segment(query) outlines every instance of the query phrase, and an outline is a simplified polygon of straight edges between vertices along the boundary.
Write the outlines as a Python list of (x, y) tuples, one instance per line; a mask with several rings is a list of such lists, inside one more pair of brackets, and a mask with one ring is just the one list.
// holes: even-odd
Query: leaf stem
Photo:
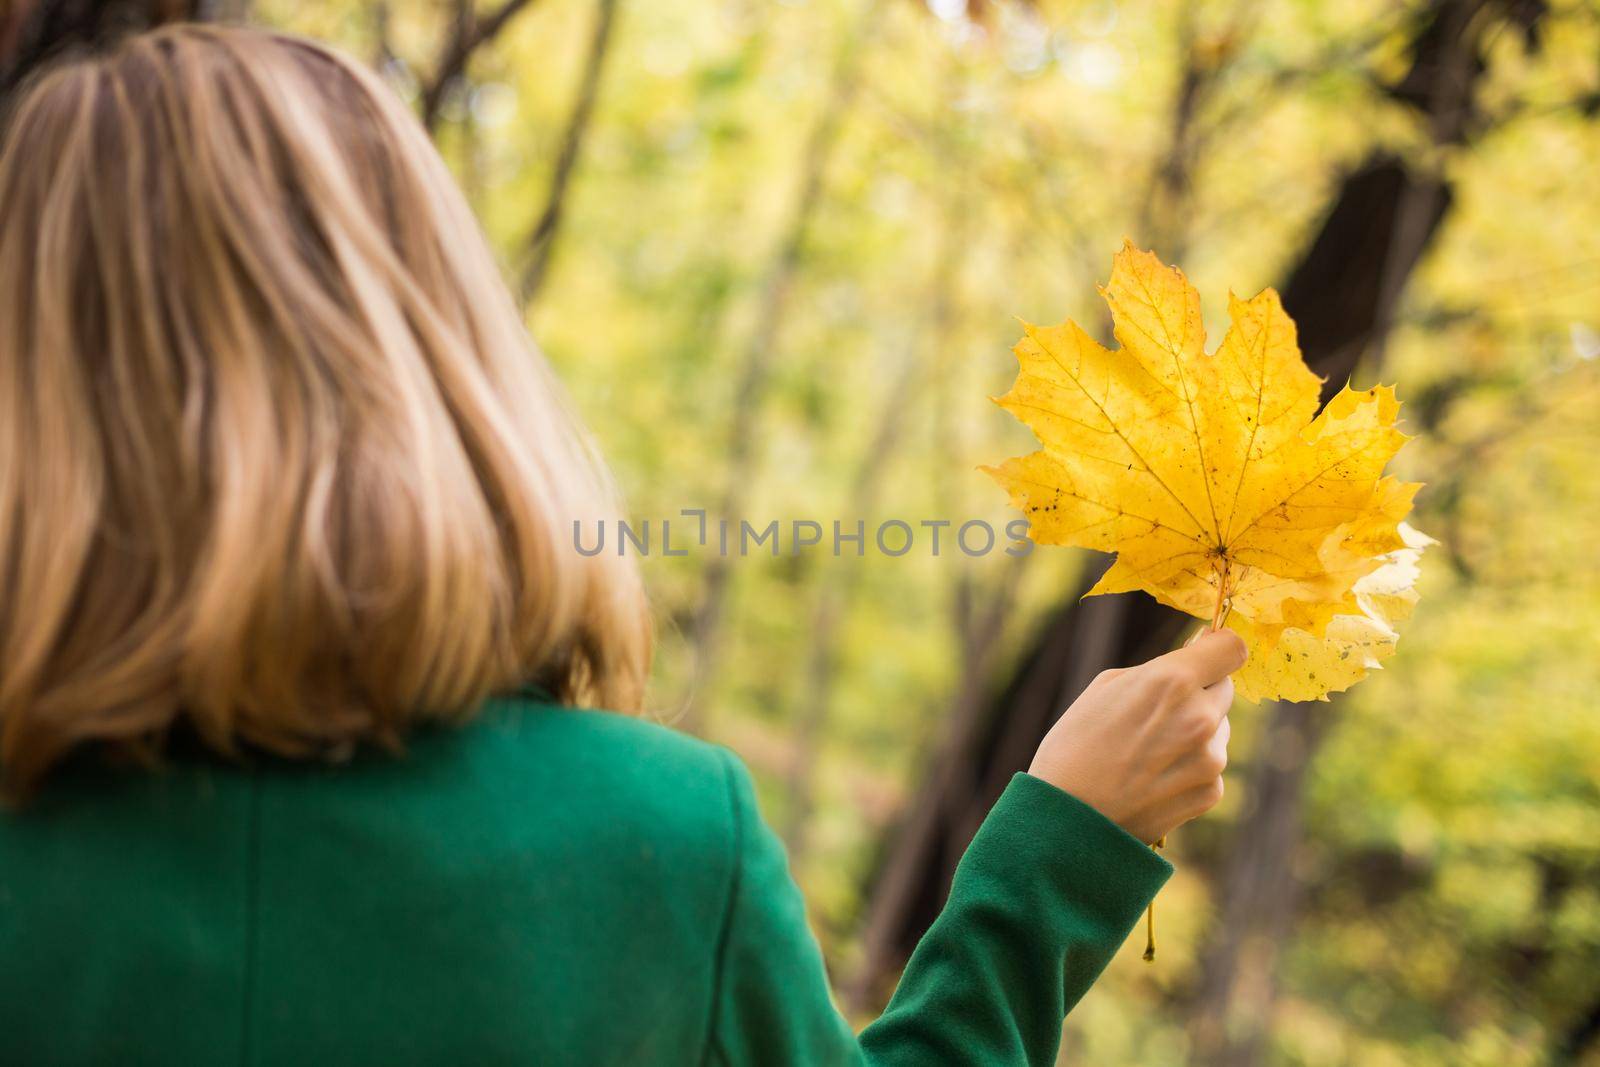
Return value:
[[(1154, 906), (1152, 901), (1147, 907), (1147, 945), (1142, 958), (1147, 962), (1153, 962), (1155, 958), (1155, 950)], [(1165, 834), (1150, 845), (1153, 851), (1165, 847)]]
[(1231, 591), (1229, 587), (1230, 568), (1227, 560), (1223, 559), (1218, 570), (1218, 589), (1217, 598), (1210, 627), (1212, 631), (1219, 629), (1231, 607)]

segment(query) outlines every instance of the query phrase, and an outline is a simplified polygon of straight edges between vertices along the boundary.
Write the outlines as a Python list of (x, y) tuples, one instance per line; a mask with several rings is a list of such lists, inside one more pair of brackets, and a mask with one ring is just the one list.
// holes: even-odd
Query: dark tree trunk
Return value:
[(0, 115), (10, 92), (40, 64), (61, 51), (75, 47), (94, 46), (121, 35), (167, 22), (204, 18), (211, 14), (206, 0), (14, 0), (0, 16)]
[(1220, 880), (1219, 918), (1201, 955), (1201, 975), (1191, 1017), (1191, 1063), (1231, 1067), (1259, 1063), (1266, 1051), (1277, 986), (1274, 976), (1279, 950), (1291, 932), (1303, 888), (1294, 873), (1293, 855), (1302, 839), (1304, 785), (1312, 759), (1335, 713), (1333, 704), (1284, 702), (1274, 705), (1265, 736), (1251, 768), (1247, 806), (1234, 829)]
[[(867, 900), (863, 966), (852, 987), (857, 1007), (876, 1001), (940, 909), (956, 863), (976, 828), (1012, 774), (1022, 768), (1057, 717), (1100, 670), (1132, 665), (1172, 647), (1188, 620), (1139, 593), (1079, 600), (1096, 576), (1089, 573), (1074, 594), (1050, 619), (984, 708), (952, 717), (965, 736), (943, 746), (907, 808), (907, 818), (886, 849)], [(1450, 190), (1435, 174), (1415, 172), (1397, 159), (1378, 153), (1343, 179), (1320, 226), (1281, 290), (1286, 310), (1296, 319), (1306, 362), (1325, 379), (1324, 400), (1343, 386), (1365, 354), (1380, 344), (1407, 278), (1437, 232), (1451, 202)], [(1433, 5), (1417, 23), (1409, 71), (1393, 90), (1395, 98), (1424, 110), (1438, 143), (1461, 143), (1479, 124), (1470, 94), (1482, 69), (1477, 46), (1488, 24), (1486, 0), (1449, 0)], [(1315, 713), (1297, 705), (1274, 706), (1269, 736), (1302, 738), (1298, 757), (1255, 783), (1260, 796), (1272, 795), (1234, 834), (1240, 848), (1254, 850), (1229, 863), (1243, 881), (1269, 869), (1282, 877), (1299, 831), (1299, 800), (1305, 769), (1321, 727)], [(1511, 16), (1531, 28), (1543, 10), (1534, 4), (1502, 5)], [(1239, 943), (1226, 961), (1213, 952), (1203, 987), (1219, 969), (1235, 972)], [(1292, 919), (1292, 902), (1270, 925), (1286, 931)]]
[[(1341, 705), (1338, 698), (1326, 705), (1279, 703), (1272, 707), (1264, 742), (1251, 767), (1246, 809), (1233, 829), (1231, 851), (1225, 856), (1217, 896), (1222, 902), (1221, 918), (1203, 949), (1190, 1030), (1192, 1067), (1257, 1067), (1269, 1059), (1272, 1022), (1278, 991), (1277, 968), (1281, 946), (1290, 939), (1303, 889), (1293, 859), (1302, 838), (1305, 784), (1314, 758)], [(1327, 345), (1329, 362), (1357, 361), (1366, 353), (1373, 366), (1380, 364), (1403, 288), (1416, 263), (1436, 234), (1452, 202), (1452, 191), (1443, 177), (1394, 165), (1369, 172), (1366, 200), (1382, 207), (1382, 242), (1360, 227), (1362, 212), (1334, 209), (1285, 294), (1285, 305), (1296, 315), (1302, 331)], [(1432, 6), (1413, 41), (1411, 69), (1392, 92), (1424, 113), (1435, 144), (1464, 144), (1483, 124), (1473, 96), (1485, 67), (1481, 53), (1487, 35), (1506, 18), (1520, 26), (1530, 47), (1544, 7), (1536, 3), (1491, 4), (1481, 0), (1445, 0)], [(1343, 300), (1316, 300), (1317, 276), (1303, 274), (1307, 263), (1340, 261), (1379, 264), (1379, 270), (1356, 275), (1340, 288)], [(1352, 333), (1342, 315), (1353, 313), (1366, 325), (1363, 333)], [(1329, 377), (1329, 386), (1342, 384), (1344, 374)]]
[(1551, 1067), (1576, 1067), (1581, 1061), (1586, 1052), (1600, 1045), (1600, 1000), (1597, 1000), (1578, 1018), (1561, 1038), (1551, 1056)]

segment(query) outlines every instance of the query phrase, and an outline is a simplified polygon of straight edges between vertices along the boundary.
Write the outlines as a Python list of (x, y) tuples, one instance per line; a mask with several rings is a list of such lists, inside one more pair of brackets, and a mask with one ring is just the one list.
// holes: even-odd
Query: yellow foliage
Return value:
[(1419, 485), (1383, 475), (1384, 467), (1408, 438), (1395, 427), (1400, 406), (1391, 387), (1341, 391), (1318, 413), (1320, 382), (1302, 361), (1294, 324), (1271, 288), (1246, 301), (1230, 296), (1231, 326), (1214, 355), (1206, 353), (1199, 296), (1183, 274), (1128, 243), (1114, 258), (1111, 280), (1101, 292), (1110, 307), (1119, 350), (1105, 349), (1071, 321), (1050, 328), (1024, 324), (1025, 336), (1015, 347), (1021, 370), (1011, 390), (995, 401), (1035, 431), (1043, 449), (986, 469), (1028, 516), (1034, 541), (1115, 552), (1116, 561), (1089, 594), (1144, 590), (1174, 608), (1204, 619), (1225, 619), (1251, 646), (1252, 662), (1237, 680), (1247, 698), (1311, 699), (1349, 686), (1392, 650), (1398, 603), (1415, 600), (1409, 584), (1425, 539), (1401, 529)]

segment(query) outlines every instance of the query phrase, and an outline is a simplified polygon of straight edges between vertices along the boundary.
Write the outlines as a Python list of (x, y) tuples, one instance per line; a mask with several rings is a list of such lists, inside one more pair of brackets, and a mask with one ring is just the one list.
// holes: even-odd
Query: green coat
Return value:
[(1106, 966), (1172, 868), (1098, 813), (1037, 778), (1016, 775), (961, 862), (947, 907), (915, 952), (886, 1013), (856, 1038), (831, 1005), (822, 960), (779, 842), (760, 819), (747, 770), (724, 750), (622, 715), (564, 709), (521, 698), (493, 701), (473, 726), (415, 737), (404, 759), (369, 754), (338, 768), (259, 761), (250, 767), (181, 759), (152, 774), (77, 768), (62, 773), (25, 812), (0, 818), (0, 1064), (456, 1065), (1053, 1064), (1062, 1018)]

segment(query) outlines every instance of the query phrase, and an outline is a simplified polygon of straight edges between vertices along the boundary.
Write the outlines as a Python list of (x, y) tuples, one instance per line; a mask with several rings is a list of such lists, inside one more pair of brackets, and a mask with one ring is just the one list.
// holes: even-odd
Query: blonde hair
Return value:
[(315, 43), (239, 28), (183, 26), (130, 37), (108, 53), (58, 64), (25, 91), (9, 118), (0, 160), (0, 782), (11, 796), (26, 794), (65, 755), (89, 746), (152, 754), (180, 726), (222, 753), (252, 746), (296, 758), (342, 753), (368, 741), (393, 746), (420, 720), (464, 720), (487, 696), (538, 681), (563, 702), (637, 709), (649, 660), (649, 620), (633, 561), (572, 551), (573, 524), (616, 513), (609, 479), (530, 339), (471, 213), (419, 124), (370, 72)]

